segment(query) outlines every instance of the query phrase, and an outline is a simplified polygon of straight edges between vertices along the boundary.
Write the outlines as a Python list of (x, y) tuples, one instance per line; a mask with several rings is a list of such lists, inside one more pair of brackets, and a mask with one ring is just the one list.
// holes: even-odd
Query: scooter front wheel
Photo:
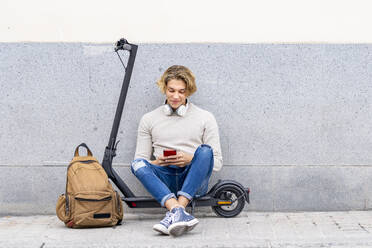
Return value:
[[(235, 185), (231, 184), (226, 184), (222, 186), (218, 188), (217, 188), (214, 194), (214, 198), (219, 199), (218, 202), (221, 202), (221, 205), (216, 206), (212, 206), (212, 210), (219, 216), (227, 218), (229, 218), (237, 216), (243, 210), (245, 203), (245, 198), (244, 191), (239, 187)], [(226, 204), (227, 202), (231, 202), (231, 204)]]

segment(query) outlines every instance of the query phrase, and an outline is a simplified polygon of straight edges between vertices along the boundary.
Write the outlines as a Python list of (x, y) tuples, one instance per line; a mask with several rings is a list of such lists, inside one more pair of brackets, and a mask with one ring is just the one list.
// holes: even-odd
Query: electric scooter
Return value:
[[(111, 180), (123, 194), (122, 200), (131, 208), (156, 208), (161, 206), (155, 199), (149, 196), (136, 196), (129, 188), (116, 172), (112, 166), (113, 159), (116, 155), (116, 151), (119, 141), (116, 142), (117, 135), (131, 76), (138, 47), (138, 45), (128, 43), (127, 39), (121, 39), (116, 42), (114, 49), (118, 56), (125, 70), (125, 74), (113, 124), (109, 140), (108, 145), (105, 149), (102, 165), (108, 176)], [(242, 186), (239, 182), (232, 180), (219, 180), (208, 192), (206, 195), (200, 197), (196, 197), (190, 202), (191, 212), (194, 212), (195, 207), (204, 206), (210, 206), (217, 215), (223, 217), (233, 217), (238, 215), (244, 208), (245, 202), (249, 203), (249, 197), (250, 189)], [(126, 67), (120, 56), (119, 51), (129, 52), (129, 56)]]

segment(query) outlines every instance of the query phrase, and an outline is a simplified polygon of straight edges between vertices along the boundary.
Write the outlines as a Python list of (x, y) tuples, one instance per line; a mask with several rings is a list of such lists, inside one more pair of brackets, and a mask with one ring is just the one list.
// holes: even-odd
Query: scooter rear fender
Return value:
[(244, 186), (238, 182), (234, 180), (222, 180), (220, 179), (209, 191), (207, 195), (209, 195), (213, 196), (217, 190), (219, 188), (226, 185), (233, 185), (239, 187), (244, 193), (245, 200), (246, 200), (249, 205), (250, 202), (249, 195), (250, 191), (250, 188)]

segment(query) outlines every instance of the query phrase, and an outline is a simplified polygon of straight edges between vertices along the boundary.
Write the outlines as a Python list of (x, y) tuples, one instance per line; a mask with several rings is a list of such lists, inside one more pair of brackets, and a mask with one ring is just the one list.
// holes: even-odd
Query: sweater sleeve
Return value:
[(137, 142), (136, 146), (135, 159), (140, 158), (141, 158), (145, 159), (149, 161), (151, 159), (152, 151), (152, 142), (151, 129), (145, 114), (141, 119), (139, 125), (137, 135)]
[(211, 146), (213, 150), (214, 162), (214, 166), (213, 170), (215, 171), (219, 171), (222, 167), (223, 163), (221, 150), (219, 134), (218, 126), (215, 117), (211, 114), (210, 113), (210, 117), (206, 122), (205, 127), (203, 135), (203, 143)]

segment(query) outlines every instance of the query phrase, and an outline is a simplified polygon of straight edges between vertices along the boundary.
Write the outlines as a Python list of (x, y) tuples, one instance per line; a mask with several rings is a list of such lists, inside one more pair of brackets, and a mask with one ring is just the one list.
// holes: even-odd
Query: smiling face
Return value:
[(161, 92), (166, 95), (167, 102), (174, 110), (183, 104), (186, 104), (186, 98), (192, 95), (197, 89), (195, 81), (195, 77), (193, 73), (186, 67), (181, 65), (173, 65), (166, 70), (161, 77), (157, 82), (157, 84)]
[(178, 108), (180, 106), (186, 104), (186, 98), (188, 97), (186, 88), (186, 84), (183, 80), (175, 79), (171, 79), (171, 80), (167, 82), (165, 94), (166, 96), (167, 102), (174, 110)]

